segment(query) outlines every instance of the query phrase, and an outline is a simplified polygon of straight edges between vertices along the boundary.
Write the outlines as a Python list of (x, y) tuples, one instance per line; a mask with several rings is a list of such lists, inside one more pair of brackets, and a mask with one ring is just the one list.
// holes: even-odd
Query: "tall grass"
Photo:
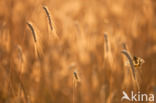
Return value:
[[(41, 0), (35, 1), (29, 0), (25, 1), (11, 0), (13, 1), (3, 0), (0, 3), (0, 103), (29, 103), (27, 102), (34, 103), (120, 103), (123, 90), (129, 93), (134, 90), (136, 93), (138, 90), (142, 93), (152, 93), (153, 89), (156, 85), (155, 65), (156, 57), (156, 34), (155, 24), (154, 20), (156, 16), (155, 11), (156, 6), (154, 1), (149, 1), (145, 0), (139, 1), (130, 0), (126, 1), (100, 0), (72, 1), (68, 0), (62, 1), (57, 0), (53, 1), (48, 0), (48, 1)], [(138, 71), (141, 71), (141, 81), (138, 81), (138, 77), (137, 70), (133, 64), (131, 55), (134, 55), (138, 57), (143, 57), (146, 61)], [(76, 68), (78, 68), (79, 72), (73, 72), (73, 67), (69, 65), (73, 63), (76, 64)], [(130, 65), (130, 69), (127, 70), (124, 64), (127, 60)], [(121, 55), (121, 51), (125, 58), (124, 60)], [(18, 93), (20, 90), (20, 96)]]

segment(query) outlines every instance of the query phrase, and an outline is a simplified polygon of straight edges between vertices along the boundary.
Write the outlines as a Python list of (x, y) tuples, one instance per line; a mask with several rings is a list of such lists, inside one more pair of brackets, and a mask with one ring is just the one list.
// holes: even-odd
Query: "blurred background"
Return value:
[[(131, 55), (143, 58), (146, 61), (138, 71), (137, 69), (138, 83), (140, 87), (139, 91), (142, 93), (156, 93), (156, 18), (156, 0), (0, 0), (0, 103), (121, 103), (122, 91), (126, 91), (129, 95), (131, 91), (139, 92), (132, 77), (131, 69), (125, 65), (127, 59), (121, 52), (123, 49), (123, 45), (126, 45), (127, 50)], [(48, 18), (43, 8), (44, 5), (48, 8), (54, 29), (52, 31), (49, 26)], [(37, 38), (37, 42), (34, 42), (32, 32), (27, 24), (28, 22), (32, 24)], [(75, 79), (73, 72), (76, 72), (79, 80)], [(126, 99), (123, 103), (129, 103)]]

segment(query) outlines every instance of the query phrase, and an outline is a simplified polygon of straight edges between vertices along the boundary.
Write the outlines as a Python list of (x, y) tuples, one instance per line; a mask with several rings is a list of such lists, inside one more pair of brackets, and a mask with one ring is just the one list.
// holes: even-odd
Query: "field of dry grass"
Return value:
[[(0, 103), (130, 103), (126, 101), (121, 101), (122, 91), (126, 91), (128, 94), (132, 91), (144, 93), (156, 93), (156, 15), (156, 0), (35, 0), (0, 0)], [(133, 71), (132, 67), (124, 65), (128, 62), (128, 60), (122, 51), (125, 50), (132, 56), (142, 57), (145, 61), (141, 68), (138, 68)], [(136, 78), (134, 78), (133, 72), (135, 72)]]

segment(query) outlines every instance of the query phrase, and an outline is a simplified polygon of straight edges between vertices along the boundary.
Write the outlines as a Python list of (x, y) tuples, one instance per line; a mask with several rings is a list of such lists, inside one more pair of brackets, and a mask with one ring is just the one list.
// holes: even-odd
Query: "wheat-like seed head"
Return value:
[(80, 80), (79, 79), (77, 72), (75, 72), (73, 73), (76, 80)]
[(128, 50), (122, 50), (122, 53), (126, 56), (129, 61), (132, 71), (134, 79), (136, 79), (135, 69), (132, 58), (131, 57), (127, 51)]
[(45, 6), (43, 6), (43, 8), (48, 18), (49, 24), (50, 25), (50, 29), (53, 30), (52, 22), (50, 14), (48, 8)]
[(31, 23), (27, 22), (27, 24), (31, 31), (34, 39), (35, 44), (37, 41), (37, 37), (34, 29)]

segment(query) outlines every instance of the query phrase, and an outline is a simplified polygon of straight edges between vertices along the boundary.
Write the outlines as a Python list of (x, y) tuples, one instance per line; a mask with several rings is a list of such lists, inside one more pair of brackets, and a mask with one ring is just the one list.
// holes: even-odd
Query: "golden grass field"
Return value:
[[(151, 93), (156, 94), (156, 15), (156, 0), (0, 0), (0, 103), (131, 103), (125, 100), (121, 102), (122, 91), (126, 91), (128, 94), (132, 91), (144, 93)], [(143, 58), (145, 62), (140, 68), (135, 68), (135, 72), (137, 79), (134, 78), (133, 69), (129, 66), (124, 64), (130, 62), (121, 51), (126, 49), (130, 56), (135, 56)], [(148, 103), (152, 102), (144, 102)]]

